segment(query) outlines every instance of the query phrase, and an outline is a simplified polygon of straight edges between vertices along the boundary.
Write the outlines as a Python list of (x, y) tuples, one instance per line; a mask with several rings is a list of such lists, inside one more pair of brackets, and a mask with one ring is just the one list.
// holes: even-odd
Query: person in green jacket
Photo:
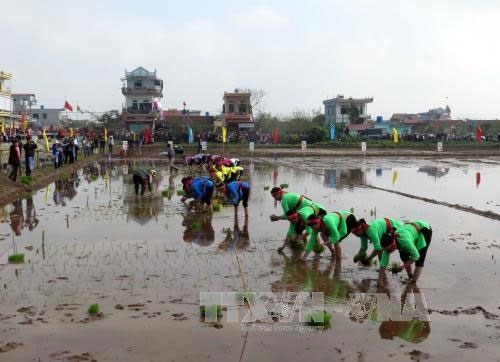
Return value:
[[(289, 230), (288, 228), (287, 235), (282, 246), (278, 248), (278, 252), (282, 252), (289, 243), (293, 242), (297, 243), (301, 243), (306, 241), (308, 236), (311, 232), (310, 228), (307, 228), (306, 221), (308, 216), (313, 212), (311, 208), (304, 208), (298, 211), (294, 209), (288, 210), (286, 214), (286, 218), (290, 223)], [(302, 216), (299, 214), (301, 212)]]
[[(361, 239), (361, 245), (358, 253), (354, 257), (352, 262), (356, 263), (359, 261), (365, 265), (369, 265), (371, 260), (375, 257), (380, 258), (383, 250), (380, 241), (383, 234), (390, 232), (394, 228), (402, 227), (404, 223), (396, 219), (388, 218), (381, 218), (373, 220), (368, 224), (363, 218), (358, 220), (354, 218), (351, 223), (347, 225), (351, 233), (357, 236)], [(369, 242), (373, 244), (373, 250), (368, 257), (367, 252)]]
[(340, 261), (341, 255), (341, 251), (340, 242), (349, 235), (350, 231), (348, 229), (347, 224), (351, 225), (355, 218), (350, 211), (340, 210), (342, 211), (332, 212), (322, 216), (313, 213), (308, 215), (306, 224), (311, 230), (310, 237), (303, 255), (301, 259), (305, 259), (313, 249), (316, 243), (318, 233), (321, 233), (321, 238), (336, 259)]
[[(287, 212), (291, 210), (293, 211), (297, 211), (303, 208), (307, 207), (319, 215), (326, 215), (326, 208), (319, 204), (315, 203), (309, 198), (305, 196), (290, 192), (286, 192), (279, 187), (273, 187), (271, 190), (272, 197), (277, 201), (281, 202), (283, 213), (280, 215), (271, 215), (270, 218), (271, 222), (282, 220), (287, 220)], [(293, 236), (298, 234), (295, 231), (295, 225), (291, 221), (284, 244), (285, 245), (277, 250), (280, 251), (291, 241)], [(307, 219), (307, 218), (303, 219), (304, 223)]]
[(306, 196), (290, 192), (285, 191), (279, 187), (273, 187), (271, 190), (271, 195), (275, 200), (280, 202), (284, 212), (280, 215), (271, 215), (270, 217), (271, 221), (277, 221), (286, 219), (286, 214), (289, 210), (293, 209), (298, 210), (303, 207), (314, 205), (318, 209), (318, 213), (326, 214), (326, 209), (321, 205), (314, 203), (311, 199)]
[[(399, 268), (398, 272), (405, 269), (408, 275), (409, 279), (408, 283), (416, 283), (421, 275), (424, 265), (427, 253), (432, 237), (432, 230), (430, 226), (427, 222), (420, 220), (407, 223), (396, 229), (394, 229), (389, 233), (385, 233), (381, 239), (381, 245), (383, 249), (380, 265), (378, 282), (380, 286), (384, 287), (385, 273), (389, 260), (389, 255), (398, 248), (401, 260), (405, 263)], [(412, 270), (412, 263), (416, 263), (414, 273)]]

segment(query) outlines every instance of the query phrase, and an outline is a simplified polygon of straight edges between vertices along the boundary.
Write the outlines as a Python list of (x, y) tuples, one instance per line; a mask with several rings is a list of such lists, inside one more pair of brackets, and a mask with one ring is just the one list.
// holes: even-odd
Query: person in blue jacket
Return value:
[(238, 206), (242, 200), (243, 204), (244, 210), (246, 218), (248, 215), (248, 202), (250, 191), (250, 187), (247, 181), (234, 181), (230, 182), (226, 184), (222, 182), (217, 185), (217, 189), (225, 194), (225, 195), (230, 201), (234, 205), (235, 215), (239, 214), (238, 213)]
[(185, 195), (181, 199), (182, 202), (184, 202), (189, 198), (194, 198), (195, 203), (194, 204), (195, 208), (203, 205), (209, 210), (207, 211), (212, 211), (212, 198), (215, 186), (212, 180), (205, 176), (199, 177), (186, 177), (182, 179), (183, 188)]

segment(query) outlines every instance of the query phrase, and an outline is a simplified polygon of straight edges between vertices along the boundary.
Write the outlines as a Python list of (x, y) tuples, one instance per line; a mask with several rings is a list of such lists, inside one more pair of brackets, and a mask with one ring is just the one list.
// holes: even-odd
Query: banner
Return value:
[(333, 141), (335, 138), (335, 128), (336, 127), (332, 126), (330, 128), (330, 139)]
[(398, 143), (399, 139), (399, 136), (397, 131), (394, 127), (392, 130), (393, 139), (394, 143)]
[(277, 144), (279, 139), (278, 128), (275, 127), (273, 130), (272, 137), (273, 143), (276, 144)]
[(46, 134), (45, 129), (43, 129), (42, 134), (43, 138), (45, 142), (45, 147), (47, 152), (51, 151), (50, 150), (48, 139)]
[(482, 130), (478, 124), (476, 131), (476, 138), (478, 143), (482, 142), (482, 138), (483, 134)]
[(191, 127), (188, 127), (188, 143), (193, 143), (193, 132)]
[(222, 142), (225, 143), (226, 143), (226, 131), (227, 133), (226, 127), (222, 127)]

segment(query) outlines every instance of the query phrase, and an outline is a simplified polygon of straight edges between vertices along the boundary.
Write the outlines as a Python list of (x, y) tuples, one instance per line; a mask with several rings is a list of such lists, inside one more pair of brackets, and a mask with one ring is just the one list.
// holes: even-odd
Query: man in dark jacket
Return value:
[(37, 149), (37, 145), (31, 138), (31, 136), (27, 136), (26, 141), (26, 142), (23, 147), (25, 151), (25, 160), (26, 172), (26, 176), (30, 176), (31, 175), (31, 171), (34, 169), (35, 151)]

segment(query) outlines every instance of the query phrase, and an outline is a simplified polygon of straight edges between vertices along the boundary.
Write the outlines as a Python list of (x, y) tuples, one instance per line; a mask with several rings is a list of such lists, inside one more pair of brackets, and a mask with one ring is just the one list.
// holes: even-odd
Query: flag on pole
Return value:
[(77, 105), (77, 111), (81, 113), (83, 113), (83, 112), (80, 107), (81, 106)]
[(186, 102), (184, 100), (183, 102), (183, 106), (185, 107), (186, 106)]
[(330, 127), (330, 139), (333, 141), (335, 138), (335, 128), (332, 124)]
[(104, 131), (104, 137), (105, 143), (107, 140), (107, 132), (108, 134), (107, 129), (105, 126)]
[(43, 138), (45, 142), (45, 147), (47, 152), (49, 152), (50, 151), (49, 144), (45, 129), (43, 129), (42, 134)]
[(72, 112), (73, 111), (73, 107), (71, 105), (68, 101), (65, 101), (64, 108), (65, 109)]
[(22, 129), (26, 129), (26, 125), (25, 114), (23, 111), (21, 114), (21, 127)]
[(74, 137), (74, 133), (73, 128), (70, 128), (70, 137), (73, 138)]
[(481, 176), (480, 172), (476, 172), (476, 188), (478, 188), (481, 181)]
[(225, 143), (226, 143), (226, 127), (222, 127), (222, 142)]
[(476, 136), (477, 142), (482, 142), (482, 139), (483, 133), (481, 128), (478, 124), (476, 131)]
[(272, 137), (273, 143), (276, 144), (277, 144), (279, 139), (278, 129), (276, 126), (273, 130)]
[(188, 143), (193, 143), (193, 132), (191, 127), (188, 127)]
[(394, 143), (398, 143), (399, 139), (397, 130), (394, 127), (392, 130), (393, 139)]

